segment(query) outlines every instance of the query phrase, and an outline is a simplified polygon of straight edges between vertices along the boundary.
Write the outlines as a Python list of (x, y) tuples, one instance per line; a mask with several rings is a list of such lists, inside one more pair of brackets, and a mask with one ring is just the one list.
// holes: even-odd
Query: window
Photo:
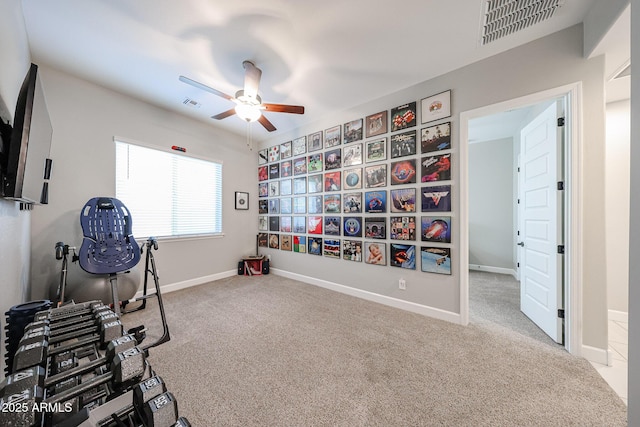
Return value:
[(222, 234), (222, 164), (171, 152), (154, 149), (115, 140), (116, 152), (116, 197), (122, 201), (131, 213), (134, 237), (143, 237), (188, 236)]

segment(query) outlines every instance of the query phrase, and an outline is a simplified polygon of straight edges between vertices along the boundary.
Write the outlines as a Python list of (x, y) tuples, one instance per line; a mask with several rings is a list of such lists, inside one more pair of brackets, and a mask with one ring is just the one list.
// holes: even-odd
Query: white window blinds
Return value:
[(134, 237), (139, 238), (153, 236), (159, 237), (222, 234), (222, 164), (214, 162), (119, 141), (115, 141), (116, 151), (116, 197), (122, 201), (131, 213)]

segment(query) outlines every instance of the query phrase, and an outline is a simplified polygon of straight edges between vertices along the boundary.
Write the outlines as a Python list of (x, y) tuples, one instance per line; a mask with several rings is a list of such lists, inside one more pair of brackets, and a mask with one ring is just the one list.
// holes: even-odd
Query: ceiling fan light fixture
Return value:
[(258, 105), (245, 104), (239, 103), (241, 104), (236, 105), (235, 110), (236, 113), (239, 117), (248, 122), (253, 122), (259, 119), (262, 113)]

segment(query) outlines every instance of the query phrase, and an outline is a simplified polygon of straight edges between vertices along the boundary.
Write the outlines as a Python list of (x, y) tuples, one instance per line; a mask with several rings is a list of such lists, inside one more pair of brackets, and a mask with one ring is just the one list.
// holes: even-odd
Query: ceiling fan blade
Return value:
[(289, 113), (300, 114), (304, 114), (305, 109), (303, 106), (299, 106), (279, 104), (263, 103), (262, 105), (266, 111), (272, 112)]
[(236, 114), (235, 108), (233, 108), (224, 112), (223, 112), (211, 117), (213, 119), (220, 120), (230, 116)]
[(267, 131), (272, 132), (276, 130), (275, 126), (263, 115), (261, 115), (258, 119), (258, 120)]
[(197, 88), (211, 93), (229, 100), (233, 101), (235, 98), (222, 92), (210, 87), (191, 79), (184, 76), (180, 76), (179, 79), (181, 81)]
[(257, 95), (259, 85), (261, 77), (262, 71), (258, 68), (250, 61), (244, 61), (243, 66), (245, 70), (244, 91), (244, 95), (251, 98), (255, 99)]

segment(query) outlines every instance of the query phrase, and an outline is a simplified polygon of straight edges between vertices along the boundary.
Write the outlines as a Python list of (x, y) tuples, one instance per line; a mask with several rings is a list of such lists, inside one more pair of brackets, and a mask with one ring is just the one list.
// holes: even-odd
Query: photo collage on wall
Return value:
[(436, 274), (451, 275), (452, 216), (452, 181), (451, 90), (397, 106), (302, 136), (262, 150), (258, 153), (259, 233), (258, 246), (373, 265), (396, 267)]

